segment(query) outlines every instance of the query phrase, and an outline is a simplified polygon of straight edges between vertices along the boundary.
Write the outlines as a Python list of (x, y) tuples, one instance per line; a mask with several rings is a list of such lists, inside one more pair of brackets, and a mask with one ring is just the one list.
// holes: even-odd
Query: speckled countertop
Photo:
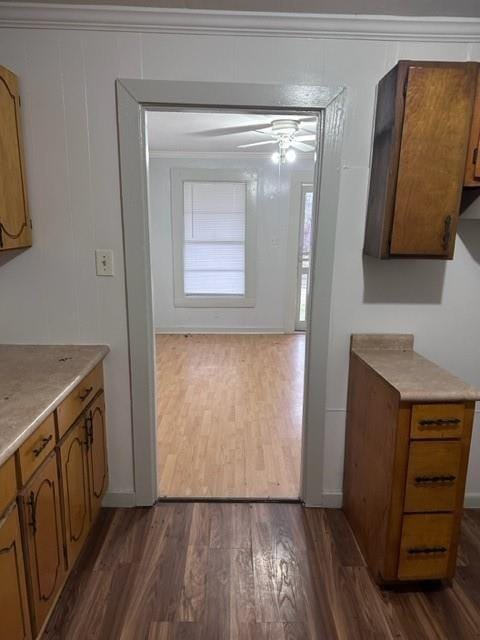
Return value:
[(109, 347), (100, 345), (85, 346), (67, 345), (56, 346), (44, 345), (0, 345), (0, 465), (11, 455), (46, 418), (90, 371), (107, 355)]
[(399, 392), (401, 401), (410, 402), (435, 402), (474, 401), (480, 399), (480, 390), (476, 389), (442, 368), (418, 354), (413, 349), (414, 335), (406, 334), (352, 334), (351, 350), (388, 383)]

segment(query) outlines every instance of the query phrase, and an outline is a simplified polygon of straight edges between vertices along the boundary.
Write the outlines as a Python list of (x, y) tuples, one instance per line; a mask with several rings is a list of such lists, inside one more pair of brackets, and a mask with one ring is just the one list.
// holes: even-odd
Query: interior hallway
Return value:
[(373, 583), (343, 514), (339, 510), (305, 509), (295, 504), (184, 504), (167, 503), (148, 509), (103, 509), (96, 530), (68, 581), (42, 640), (307, 640), (472, 640), (478, 637), (480, 626), (480, 516), (478, 511), (467, 511), (463, 520), (458, 569), (451, 588), (441, 588), (437, 583), (382, 591)]
[(284, 335), (217, 335), (156, 335), (156, 345), (158, 414), (157, 425), (159, 477), (159, 495), (173, 497), (224, 497), (297, 498), (299, 493), (305, 338), (304, 334)]

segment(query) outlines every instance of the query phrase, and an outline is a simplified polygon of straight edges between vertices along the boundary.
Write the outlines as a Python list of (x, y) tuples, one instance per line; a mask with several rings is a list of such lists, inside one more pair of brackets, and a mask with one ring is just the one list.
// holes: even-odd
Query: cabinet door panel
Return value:
[(38, 633), (55, 600), (57, 593), (63, 582), (65, 571), (60, 509), (60, 496), (56, 458), (54, 452), (45, 464), (35, 475), (30, 483), (21, 494), (21, 500), (26, 536), (26, 542), (28, 553), (34, 624), (34, 632)]
[(411, 64), (408, 71), (408, 82), (407, 86), (390, 250), (392, 255), (452, 256), (465, 168), (465, 163), (474, 99), (476, 76), (476, 66), (467, 64), (435, 67)]
[(105, 411), (104, 394), (100, 393), (94, 401), (89, 411), (89, 421), (90, 443), (88, 455), (89, 461), (90, 493), (92, 520), (94, 520), (101, 506), (101, 500), (107, 488), (108, 480), (108, 470), (106, 444)]
[(31, 246), (31, 230), (28, 216), (23, 164), (21, 132), (20, 125), (20, 103), (16, 76), (5, 68), (0, 67), (0, 208), (0, 250)]
[(87, 432), (84, 418), (81, 418), (71, 430), (60, 446), (60, 458), (65, 529), (68, 566), (72, 567), (81, 550), (90, 529), (89, 498), (89, 493), (87, 459)]
[(15, 505), (0, 524), (0, 609), (1, 613), (0, 632), (0, 640), (27, 640), (31, 638), (30, 624), (26, 589), (24, 564), (17, 509)]

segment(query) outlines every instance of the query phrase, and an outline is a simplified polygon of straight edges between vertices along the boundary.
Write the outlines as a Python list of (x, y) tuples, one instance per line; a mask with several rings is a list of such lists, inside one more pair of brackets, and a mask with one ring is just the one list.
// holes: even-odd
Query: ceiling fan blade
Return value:
[(245, 144), (237, 145), (237, 148), (244, 148), (273, 144), (278, 144), (276, 140), (265, 140), (267, 141), (263, 141)]
[(199, 136), (211, 137), (224, 136), (228, 135), (245, 133), (250, 132), (256, 132), (263, 133), (262, 130), (271, 128), (271, 123), (267, 123), (263, 124), (255, 124), (231, 127), (227, 127), (215, 129), (193, 132), (192, 135)]
[(311, 145), (308, 145), (302, 142), (297, 142), (299, 141), (295, 140), (291, 143), (291, 147), (292, 147), (300, 151), (307, 152), (316, 150), (315, 149), (315, 147)]
[(309, 135), (305, 135), (295, 136), (295, 141), (301, 141), (299, 142), (306, 141), (314, 141), (316, 138), (315, 134), (307, 134)]

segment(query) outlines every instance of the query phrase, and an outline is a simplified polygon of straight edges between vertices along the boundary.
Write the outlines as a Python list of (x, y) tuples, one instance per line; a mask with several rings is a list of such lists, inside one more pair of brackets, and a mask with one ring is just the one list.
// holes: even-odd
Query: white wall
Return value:
[[(331, 341), (328, 378), (327, 438), (324, 462), (318, 461), (327, 492), (337, 495), (341, 488), (349, 334), (361, 331), (404, 331), (415, 333), (417, 349), (473, 384), (480, 386), (480, 303), (477, 290), (480, 279), (480, 221), (461, 221), (454, 262), (420, 261), (382, 262), (362, 257), (375, 86), (381, 76), (400, 58), (480, 60), (479, 44), (329, 39), (140, 33), (35, 29), (0, 30), (0, 63), (14, 70), (21, 78), (28, 184), (34, 230), (34, 247), (0, 268), (0, 340), (4, 342), (104, 342), (112, 346), (106, 370), (109, 423), (110, 491), (127, 493), (133, 490), (127, 343), (115, 109), (114, 80), (119, 77), (246, 82), (342, 85), (347, 87), (346, 126), (334, 276)], [(100, 280), (94, 276), (93, 248), (114, 248), (117, 276)], [(476, 425), (467, 490), (480, 496), (480, 430)]]
[[(296, 208), (291, 210), (290, 181), (301, 182), (298, 171), (310, 169), (313, 178), (313, 160), (303, 159), (292, 165), (283, 165), (280, 172), (269, 158), (261, 157), (254, 159), (240, 156), (236, 159), (149, 158), (149, 171), (152, 273), (154, 305), (154, 325), (158, 331), (221, 330), (260, 331), (294, 331), (292, 323), (295, 305), (295, 290), (289, 285), (296, 274), (296, 259), (292, 264), (291, 255), (298, 243), (298, 222), (300, 211), (300, 192)], [(256, 172), (258, 181), (257, 206), (256, 281), (256, 305), (250, 308), (183, 308), (174, 306), (170, 179), (172, 168), (225, 169), (245, 169)]]

